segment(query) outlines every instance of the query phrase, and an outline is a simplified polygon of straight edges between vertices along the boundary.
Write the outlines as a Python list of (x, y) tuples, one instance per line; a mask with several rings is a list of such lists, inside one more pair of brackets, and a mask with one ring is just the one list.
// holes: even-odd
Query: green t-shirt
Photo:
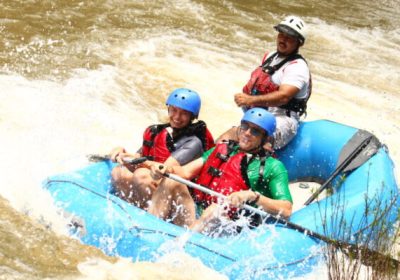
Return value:
[[(276, 159), (272, 157), (268, 157), (265, 162), (264, 171), (264, 178), (259, 185), (259, 178), (260, 161), (256, 158), (250, 161), (247, 170), (247, 174), (249, 179), (250, 185), (250, 189), (259, 193), (272, 199), (281, 200), (286, 200), (292, 202), (292, 198), (289, 190), (288, 183), (288, 173), (283, 163)], [(206, 162), (211, 153), (214, 151), (215, 147), (203, 153), (202, 158), (204, 162)], [(232, 156), (238, 153), (239, 146), (235, 146), (233, 150), (229, 156)], [(240, 173), (240, 170), (238, 170), (238, 177)]]

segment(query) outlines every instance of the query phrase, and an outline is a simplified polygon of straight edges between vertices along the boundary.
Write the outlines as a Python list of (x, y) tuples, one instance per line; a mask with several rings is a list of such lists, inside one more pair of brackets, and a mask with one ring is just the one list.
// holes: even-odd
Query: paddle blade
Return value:
[(106, 161), (110, 159), (110, 156), (108, 155), (91, 154), (88, 154), (87, 157), (88, 161), (93, 162), (97, 162)]
[(315, 200), (316, 197), (325, 189), (329, 186), (331, 182), (338, 174), (342, 172), (344, 173), (352, 170), (360, 166), (376, 153), (381, 145), (379, 141), (375, 136), (368, 132), (364, 130), (358, 130), (352, 137), (345, 145), (342, 149), (340, 153), (336, 168), (329, 178), (322, 184), (318, 190), (317, 189), (303, 205), (308, 205)]
[(338, 162), (337, 163), (337, 167), (343, 163), (348, 160), (352, 153), (361, 146), (361, 151), (357, 154), (355, 156), (346, 166), (341, 172), (347, 172), (355, 169), (363, 164), (377, 152), (381, 145), (381, 144), (377, 138), (369, 132), (364, 130), (358, 130), (346, 144), (342, 149), (340, 153)]
[(381, 265), (388, 264), (390, 268), (396, 271), (399, 271), (400, 264), (399, 260), (395, 259), (391, 255), (379, 252), (362, 245), (353, 244), (345, 242), (338, 240), (323, 240), (332, 246), (339, 249), (346, 255), (351, 259), (359, 259), (363, 265), (374, 267), (372, 268), (376, 270), (382, 269)]
[[(100, 162), (110, 160), (110, 156), (108, 155), (90, 154), (87, 156), (88, 161), (93, 162)], [(132, 165), (139, 164), (140, 164), (144, 162), (149, 159), (146, 157), (141, 157), (137, 158), (125, 157), (127, 158), (123, 158), (123, 161), (128, 164), (134, 164)]]

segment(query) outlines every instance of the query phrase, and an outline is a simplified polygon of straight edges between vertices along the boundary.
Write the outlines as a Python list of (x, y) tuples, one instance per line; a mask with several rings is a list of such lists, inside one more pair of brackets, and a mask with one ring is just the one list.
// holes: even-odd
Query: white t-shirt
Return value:
[[(286, 63), (273, 74), (271, 78), (273, 83), (280, 85), (284, 84), (291, 85), (297, 87), (300, 91), (296, 94), (295, 98), (298, 99), (306, 98), (309, 92), (310, 72), (307, 63), (302, 59), (296, 59)], [(282, 57), (278, 56), (274, 57), (270, 65), (273, 66), (279, 63), (286, 58)], [(267, 58), (274, 54), (274, 52), (268, 54)]]
[[(308, 97), (310, 84), (310, 72), (307, 63), (302, 59), (296, 59), (286, 63), (273, 74), (271, 78), (272, 82), (279, 86), (285, 84), (297, 87), (300, 91), (295, 96), (295, 98), (300, 99)], [(291, 112), (289, 117), (286, 110), (279, 107), (269, 107), (268, 111), (275, 115), (277, 123), (276, 127), (274, 148), (279, 149), (287, 145), (297, 133), (299, 119), (300, 117), (296, 112)], [(273, 66), (278, 64), (286, 58), (284, 57), (275, 56), (270, 65)], [(267, 58), (274, 54), (275, 52), (268, 54)]]

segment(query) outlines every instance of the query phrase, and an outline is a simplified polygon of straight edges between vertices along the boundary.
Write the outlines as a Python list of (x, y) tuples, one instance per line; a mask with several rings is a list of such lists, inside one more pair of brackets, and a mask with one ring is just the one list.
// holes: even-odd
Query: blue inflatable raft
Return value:
[[(153, 261), (170, 250), (181, 250), (200, 259), (206, 265), (232, 279), (286, 279), (308, 273), (322, 258), (325, 243), (314, 237), (292, 229), (282, 224), (268, 221), (253, 229), (244, 229), (237, 235), (217, 237), (211, 237), (189, 231), (161, 220), (130, 204), (113, 195), (110, 180), (110, 171), (114, 165), (109, 160), (92, 164), (76, 172), (49, 177), (43, 185), (50, 192), (59, 207), (73, 216), (71, 224), (71, 233), (79, 237), (84, 243), (101, 248), (106, 254), (129, 257), (136, 261)], [(278, 152), (278, 156), (287, 167), (291, 181), (310, 181), (322, 183), (329, 179), (332, 188), (329, 195), (294, 212), (290, 219), (291, 222), (319, 234), (342, 239), (345, 225), (350, 240), (361, 243), (370, 238), (371, 230), (370, 225), (381, 210), (385, 213), (386, 225), (390, 225), (396, 220), (400, 203), (398, 199), (398, 189), (394, 174), (394, 165), (386, 150), (370, 133), (355, 128), (325, 120), (302, 123), (295, 139), (285, 148)], [(338, 167), (342, 172), (335, 173)], [(346, 166), (339, 166), (345, 162)]]

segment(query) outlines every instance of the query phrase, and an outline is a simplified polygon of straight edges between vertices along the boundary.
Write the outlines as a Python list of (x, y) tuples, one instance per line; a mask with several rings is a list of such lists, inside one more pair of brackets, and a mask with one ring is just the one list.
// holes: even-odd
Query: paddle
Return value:
[[(400, 262), (392, 257), (370, 249), (364, 246), (348, 243), (344, 241), (333, 239), (329, 237), (312, 231), (297, 224), (291, 222), (278, 216), (274, 215), (253, 207), (249, 205), (245, 204), (243, 208), (264, 217), (272, 218), (277, 222), (282, 224), (292, 229), (316, 239), (321, 240), (338, 248), (347, 255), (349, 255), (352, 259), (355, 256), (362, 256), (361, 261), (366, 265), (374, 264), (378, 260), (383, 260), (391, 264), (392, 267), (398, 270)], [(221, 198), (226, 200), (226, 196), (200, 185), (170, 173), (165, 173), (164, 176), (195, 189), (199, 190), (207, 194)], [(161, 165), (159, 169), (163, 169)]]
[[(89, 161), (94, 162), (105, 161), (110, 160), (110, 155), (88, 154), (87, 157)], [(147, 159), (147, 157), (143, 157), (135, 158), (125, 157), (127, 158), (123, 158), (123, 160), (125, 163), (132, 164), (139, 164), (145, 162)]]
[(315, 200), (321, 192), (327, 188), (331, 182), (339, 173), (344, 172), (348, 172), (360, 166), (365, 162), (377, 152), (380, 146), (380, 142), (375, 136), (368, 132), (364, 130), (358, 130), (342, 149), (338, 160), (337, 167), (328, 179), (321, 185), (319, 189), (314, 192), (307, 200), (303, 205), (308, 205)]

